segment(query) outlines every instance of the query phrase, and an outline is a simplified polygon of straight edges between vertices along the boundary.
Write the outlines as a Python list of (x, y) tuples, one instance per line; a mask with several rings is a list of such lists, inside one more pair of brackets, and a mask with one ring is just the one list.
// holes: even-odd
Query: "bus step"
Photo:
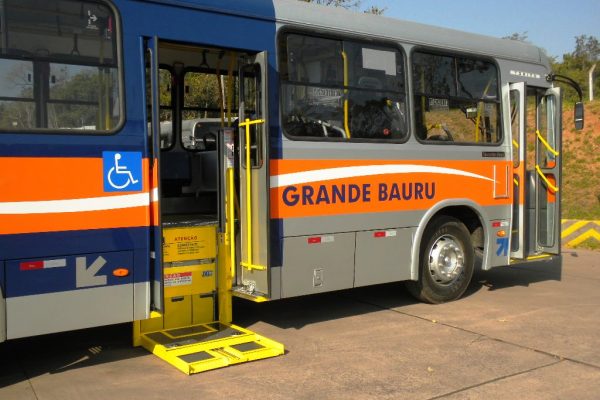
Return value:
[(543, 260), (549, 260), (555, 257), (556, 257), (556, 255), (548, 253), (541, 253), (539, 254), (531, 255), (524, 259), (520, 259), (512, 258), (510, 260), (510, 265), (524, 264)]
[(188, 375), (246, 362), (272, 357), (284, 354), (284, 345), (237, 326), (215, 322), (211, 323), (142, 333), (140, 344), (149, 351), (166, 361)]

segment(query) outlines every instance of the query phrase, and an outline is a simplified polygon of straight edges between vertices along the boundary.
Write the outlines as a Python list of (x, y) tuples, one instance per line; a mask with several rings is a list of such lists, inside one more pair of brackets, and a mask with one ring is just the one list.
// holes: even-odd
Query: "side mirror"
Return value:
[(575, 103), (574, 112), (574, 117), (575, 129), (578, 130), (582, 130), (584, 126), (584, 107), (582, 102), (577, 102)]

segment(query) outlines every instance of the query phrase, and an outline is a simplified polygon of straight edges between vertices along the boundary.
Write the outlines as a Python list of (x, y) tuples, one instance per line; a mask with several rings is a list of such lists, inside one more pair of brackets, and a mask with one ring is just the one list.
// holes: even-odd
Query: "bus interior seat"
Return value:
[(160, 169), (161, 189), (163, 196), (170, 197), (180, 195), (182, 187), (188, 185), (192, 178), (191, 175), (191, 162), (189, 154), (187, 152), (175, 151), (161, 151)]
[(192, 153), (190, 161), (192, 174), (190, 182), (186, 185), (182, 187), (182, 194), (192, 194), (196, 196), (203, 192), (217, 192), (218, 168), (217, 150), (210, 150)]
[(358, 80), (357, 84), (359, 88), (368, 89), (381, 90), (383, 87), (382, 81), (379, 78), (371, 76), (361, 76)]

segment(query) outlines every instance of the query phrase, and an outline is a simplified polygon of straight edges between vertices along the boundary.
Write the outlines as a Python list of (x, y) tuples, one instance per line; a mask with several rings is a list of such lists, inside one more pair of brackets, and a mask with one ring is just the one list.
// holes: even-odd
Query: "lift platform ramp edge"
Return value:
[[(231, 324), (231, 280), (227, 245), (227, 241), (217, 234), (217, 221), (209, 217), (170, 216), (163, 220), (163, 258), (164, 308), (162, 313), (153, 312), (150, 319), (134, 322), (134, 345), (143, 347), (188, 375), (236, 364), (272, 357), (284, 354), (284, 345), (257, 334), (247, 329)], [(223, 246), (223, 251), (217, 252), (217, 245)], [(225, 309), (218, 311), (218, 304)]]

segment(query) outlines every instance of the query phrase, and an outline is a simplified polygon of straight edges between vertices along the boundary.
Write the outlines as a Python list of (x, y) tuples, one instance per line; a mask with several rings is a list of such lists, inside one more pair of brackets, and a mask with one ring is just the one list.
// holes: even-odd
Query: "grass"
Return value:
[(595, 239), (591, 238), (587, 239), (575, 247), (581, 249), (594, 250), (600, 250), (600, 243), (599, 241)]
[(585, 104), (585, 128), (581, 131), (574, 131), (573, 112), (572, 108), (565, 107), (563, 121), (563, 182), (561, 190), (562, 200), (562, 217), (572, 219), (587, 219), (596, 220), (600, 219), (600, 101)]

